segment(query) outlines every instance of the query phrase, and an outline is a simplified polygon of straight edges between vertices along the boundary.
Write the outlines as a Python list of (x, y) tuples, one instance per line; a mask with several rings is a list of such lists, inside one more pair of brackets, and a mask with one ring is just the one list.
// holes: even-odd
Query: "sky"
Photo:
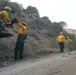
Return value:
[(76, 0), (10, 0), (16, 2), (23, 5), (24, 8), (26, 9), (29, 5), (37, 8), (39, 13), (40, 17), (46, 16), (53, 22), (58, 22), (63, 21), (67, 23), (67, 28), (76, 29)]

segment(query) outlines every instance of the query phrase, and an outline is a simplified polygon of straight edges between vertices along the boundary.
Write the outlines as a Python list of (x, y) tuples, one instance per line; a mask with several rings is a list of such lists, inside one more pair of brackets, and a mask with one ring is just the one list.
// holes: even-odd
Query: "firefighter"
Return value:
[(11, 21), (9, 17), (10, 11), (11, 13), (11, 8), (9, 6), (5, 6), (4, 10), (2, 11), (0, 11), (0, 32), (5, 31), (5, 25), (6, 25)]
[(57, 36), (56, 42), (59, 43), (60, 51), (60, 52), (64, 52), (64, 46), (65, 38), (62, 32), (61, 31), (58, 37)]
[(21, 59), (23, 59), (23, 52), (24, 46), (24, 42), (27, 37), (27, 24), (26, 23), (22, 23), (17, 21), (17, 23), (16, 21), (17, 25), (21, 28), (19, 29), (15, 29), (15, 27), (13, 25), (12, 28), (14, 31), (14, 32), (18, 33), (18, 36), (15, 48), (14, 53), (14, 59), (15, 61)]
[(66, 41), (66, 42), (68, 45), (68, 50), (71, 51), (72, 49), (72, 44), (71, 46), (72, 42), (72, 40), (68, 37), (70, 36), (67, 36)]

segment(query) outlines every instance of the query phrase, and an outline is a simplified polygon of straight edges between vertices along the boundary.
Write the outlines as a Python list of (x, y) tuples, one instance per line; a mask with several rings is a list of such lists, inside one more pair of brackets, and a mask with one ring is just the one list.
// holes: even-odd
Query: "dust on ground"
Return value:
[(76, 75), (76, 51), (72, 51), (74, 52), (71, 52), (67, 53), (69, 52), (63, 53), (61, 53), (49, 55), (45, 57), (42, 57), (38, 59), (29, 60), (25, 61), (27, 60), (23, 61), (18, 61), (14, 63), (9, 66), (0, 68), (0, 75)]

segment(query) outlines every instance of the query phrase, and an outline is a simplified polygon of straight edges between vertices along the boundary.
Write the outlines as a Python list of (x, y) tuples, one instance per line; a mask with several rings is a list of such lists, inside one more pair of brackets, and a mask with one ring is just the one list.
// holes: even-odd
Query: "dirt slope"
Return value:
[(76, 63), (76, 54), (75, 56), (76, 52), (71, 52), (71, 54), (66, 53), (58, 54), (54, 55), (56, 54), (53, 55), (53, 54), (46, 57), (41, 58), (32, 60), (24, 61), (15, 62), (13, 65), (7, 67), (1, 68), (0, 69), (0, 75), (76, 75), (76, 65), (75, 67)]

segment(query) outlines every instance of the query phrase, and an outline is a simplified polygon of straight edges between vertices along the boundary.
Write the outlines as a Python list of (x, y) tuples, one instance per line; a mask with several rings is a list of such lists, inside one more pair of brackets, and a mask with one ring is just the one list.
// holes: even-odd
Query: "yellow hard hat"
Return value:
[(63, 34), (61, 31), (60, 34)]
[(8, 10), (11, 11), (11, 8), (9, 6), (5, 6), (4, 10)]
[(21, 23), (25, 26), (27, 26), (27, 23), (23, 22)]

